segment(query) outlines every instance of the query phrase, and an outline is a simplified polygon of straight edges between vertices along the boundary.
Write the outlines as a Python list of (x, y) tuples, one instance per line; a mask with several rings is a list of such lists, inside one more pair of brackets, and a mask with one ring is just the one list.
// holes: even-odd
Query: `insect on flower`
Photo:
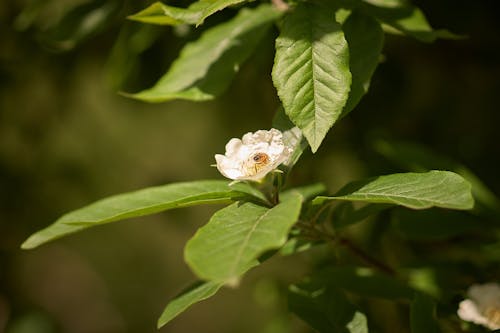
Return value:
[(242, 139), (233, 138), (227, 143), (225, 156), (220, 154), (215, 155), (218, 170), (226, 177), (235, 180), (253, 180), (257, 181), (265, 177), (265, 175), (275, 169), (289, 158), (292, 149), (285, 145), (283, 141), (283, 135), (278, 129), (271, 129), (268, 131), (264, 130), (260, 130), (253, 133), (250, 132), (244, 135)]
[(270, 157), (265, 153), (260, 152), (255, 154), (249, 160), (247, 164), (247, 167), (253, 168), (253, 170), (256, 174), (263, 168), (270, 163)]

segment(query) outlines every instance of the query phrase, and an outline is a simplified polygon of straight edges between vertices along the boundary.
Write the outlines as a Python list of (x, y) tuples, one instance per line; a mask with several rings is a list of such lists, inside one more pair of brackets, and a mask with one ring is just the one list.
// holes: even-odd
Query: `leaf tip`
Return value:
[(41, 244), (38, 238), (37, 234), (33, 234), (21, 244), (20, 248), (24, 250), (29, 250), (34, 248)]
[(169, 320), (165, 320), (162, 315), (158, 320), (157, 323), (156, 328), (159, 330), (160, 329), (167, 324)]

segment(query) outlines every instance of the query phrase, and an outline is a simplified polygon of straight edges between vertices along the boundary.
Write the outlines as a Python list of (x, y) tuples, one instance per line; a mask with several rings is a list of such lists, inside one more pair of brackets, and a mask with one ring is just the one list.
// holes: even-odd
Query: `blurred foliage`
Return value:
[[(152, 27), (124, 20), (126, 16), (148, 6), (148, 1), (11, 0), (0, 3), (0, 248), (0, 330), (12, 333), (37, 332), (155, 332), (156, 320), (167, 301), (181, 290), (192, 277), (182, 260), (182, 246), (202, 222), (206, 221), (215, 208), (191, 208), (113, 225), (104, 226), (43, 247), (33, 252), (22, 252), (18, 246), (30, 234), (66, 212), (107, 195), (174, 181), (221, 177), (211, 166), (215, 152), (221, 152), (227, 139), (254, 129), (269, 127), (278, 102), (270, 77), (273, 48), (272, 38), (262, 41), (259, 50), (242, 68), (229, 90), (217, 101), (198, 104), (179, 102), (151, 106), (120, 97), (116, 91), (135, 91), (151, 85), (177, 55), (183, 44), (199, 35), (201, 29)], [(356, 178), (403, 170), (372, 149), (377, 140), (413, 142), (468, 166), (497, 196), (500, 192), (498, 172), (500, 145), (498, 99), (500, 68), (500, 22), (496, 17), (498, 6), (495, 1), (421, 1), (413, 1), (424, 11), (433, 25), (467, 35), (469, 39), (425, 44), (389, 35), (383, 51), (386, 61), (377, 69), (369, 92), (356, 109), (333, 129), (312, 162), (310, 152), (305, 153), (291, 177), (295, 185), (321, 180), (333, 191)], [(425, 240), (420, 232), (405, 229), (405, 212), (399, 210), (395, 216), (382, 212), (378, 219), (356, 225), (352, 232), (365, 249), (385, 256), (389, 262), (412, 261), (416, 265), (405, 270), (414, 287), (453, 301), (473, 281), (498, 279), (500, 271), (490, 263), (500, 258), (498, 235), (486, 235), (469, 226), (471, 216), (458, 213), (463, 233), (456, 235), (442, 234), (443, 239)], [(281, 296), (288, 294), (285, 285), (299, 280), (327, 249), (321, 245), (308, 253), (278, 259), (247, 276), (238, 290), (226, 290), (182, 315), (161, 332), (306, 332), (305, 325), (288, 315)], [(363, 306), (380, 315), (372, 328), (387, 328), (384, 318), (397, 316), (399, 309), (383, 300), (374, 300)], [(207, 27), (236, 13), (229, 9), (207, 19)], [(392, 323), (394, 330), (408, 324), (402, 319)], [(437, 308), (439, 312), (452, 314), (455, 309)], [(388, 232), (388, 221), (398, 227)], [(421, 261), (431, 264), (425, 269), (418, 265)], [(396, 246), (399, 253), (389, 252)]]

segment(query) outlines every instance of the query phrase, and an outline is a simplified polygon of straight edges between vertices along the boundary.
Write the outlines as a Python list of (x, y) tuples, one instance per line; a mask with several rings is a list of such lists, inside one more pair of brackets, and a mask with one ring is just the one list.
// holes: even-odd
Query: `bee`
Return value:
[(489, 321), (495, 325), (500, 325), (500, 309), (493, 306), (490, 306), (489, 308), (488, 306), (484, 312)]
[(255, 154), (250, 157), (246, 164), (246, 167), (248, 171), (254, 174), (257, 174), (263, 167), (267, 166), (270, 162), (270, 156), (265, 153), (260, 152)]

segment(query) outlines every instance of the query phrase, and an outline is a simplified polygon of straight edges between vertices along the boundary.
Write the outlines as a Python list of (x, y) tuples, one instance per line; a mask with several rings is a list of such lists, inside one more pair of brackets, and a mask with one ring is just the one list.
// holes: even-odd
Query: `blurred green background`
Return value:
[[(186, 27), (173, 28), (148, 26), (125, 20), (127, 16), (147, 6), (152, 1), (110, 0), (9, 0), (0, 2), (0, 332), (155, 332), (156, 320), (169, 299), (195, 279), (182, 260), (183, 245), (217, 207), (190, 208), (98, 227), (30, 251), (20, 251), (19, 246), (29, 234), (49, 224), (63, 213), (112, 194), (172, 182), (221, 177), (212, 165), (214, 153), (222, 153), (227, 139), (269, 126), (278, 102), (270, 77), (275, 30), (242, 68), (229, 90), (216, 101), (204, 103), (175, 102), (151, 105), (121, 97), (117, 91), (133, 92), (150, 86), (164, 73), (185, 42), (196, 38), (200, 32)], [(498, 100), (500, 89), (500, 26), (496, 1), (425, 1), (414, 1), (424, 10), (433, 26), (469, 36), (465, 40), (422, 43), (398, 36), (387, 36), (383, 60), (374, 77), (370, 92), (352, 113), (336, 125), (317, 154), (306, 153), (291, 176), (295, 185), (322, 180), (332, 192), (352, 179), (400, 170), (375, 152), (373, 143), (380, 139), (416, 142), (467, 165), (496, 193), (500, 193), (499, 163), (500, 149), (500, 111)], [(223, 290), (219, 295), (194, 307), (161, 330), (165, 332), (308, 332), (300, 321), (287, 314), (283, 296), (285, 283), (298, 280), (306, 270), (312, 259), (307, 255), (275, 259), (247, 276), (237, 290)], [(230, 8), (209, 19), (201, 30), (235, 14)], [(185, 5), (181, 0), (172, 4)]]

